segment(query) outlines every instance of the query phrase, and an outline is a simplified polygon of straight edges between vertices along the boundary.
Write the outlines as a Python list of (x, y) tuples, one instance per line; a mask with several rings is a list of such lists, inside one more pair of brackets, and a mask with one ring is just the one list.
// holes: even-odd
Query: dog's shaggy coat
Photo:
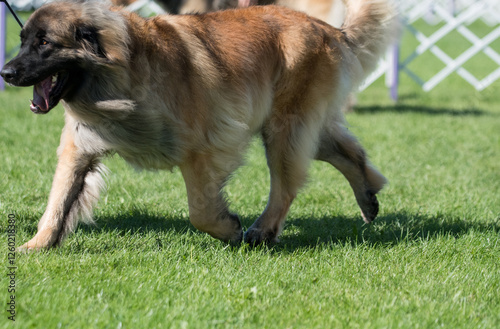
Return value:
[(200, 15), (160, 16), (149, 19), (95, 2), (60, 2), (47, 4), (34, 12), (21, 32), (22, 45), (18, 56), (4, 67), (1, 74), (10, 85), (34, 86), (33, 113), (46, 113), (61, 101), (65, 110), (65, 123), (58, 152), (59, 160), (46, 211), (40, 221), (36, 236), (21, 247), (25, 249), (46, 248), (60, 243), (76, 226), (79, 219), (90, 220), (93, 206), (103, 185), (101, 158), (115, 151), (135, 167), (150, 169), (169, 169), (179, 165), (187, 187), (190, 219), (195, 227), (221, 240), (239, 242), (243, 237), (242, 227), (237, 216), (229, 212), (222, 190), (229, 176), (242, 162), (242, 155), (253, 135), (259, 134), (264, 142), (271, 178), (270, 196), (266, 209), (244, 235), (245, 241), (251, 244), (275, 240), (279, 234), (292, 201), (305, 181), (310, 160), (316, 159), (328, 162), (337, 168), (349, 181), (366, 222), (372, 222), (378, 211), (377, 192), (384, 186), (385, 178), (369, 164), (363, 149), (344, 126), (341, 111), (348, 95), (374, 67), (393, 34), (394, 12), (386, 1), (350, 0), (345, 25), (339, 30), (319, 20), (289, 9), (273, 6), (254, 7)]

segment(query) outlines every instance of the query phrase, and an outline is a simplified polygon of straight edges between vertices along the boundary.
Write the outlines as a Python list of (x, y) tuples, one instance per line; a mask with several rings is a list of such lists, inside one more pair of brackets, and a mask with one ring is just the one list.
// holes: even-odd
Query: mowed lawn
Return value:
[[(351, 130), (358, 136), (374, 163), (391, 181), (379, 196), (381, 213), (372, 225), (364, 225), (348, 182), (331, 165), (312, 163), (309, 182), (292, 206), (279, 244), (251, 249), (247, 246), (231, 247), (195, 230), (189, 222), (185, 189), (180, 172), (136, 172), (117, 156), (105, 160), (109, 168), (108, 187), (95, 211), (96, 226), (80, 225), (76, 233), (68, 238), (62, 247), (39, 253), (16, 254), (15, 300), (16, 312), (15, 323), (7, 319), (9, 277), (3, 275), (0, 285), (0, 299), (3, 303), (0, 328), (468, 328), (500, 328), (500, 81), (479, 94), (455, 74), (429, 93), (422, 92), (416, 84), (402, 75), (399, 102), (390, 101), (382, 80), (359, 95), (355, 112), (347, 115)], [(9, 88), (0, 94), (0, 226), (3, 233), (0, 244), (3, 273), (8, 271), (7, 223), (9, 214), (15, 214), (17, 246), (35, 235), (37, 223), (45, 208), (57, 159), (56, 152), (63, 123), (63, 109), (59, 106), (47, 115), (33, 115), (29, 109), (32, 88)], [(240, 214), (245, 227), (250, 226), (266, 205), (269, 180), (263, 148), (256, 139), (247, 155), (246, 165), (235, 174), (227, 189), (232, 210)], [(10, 22), (10, 44), (17, 40), (18, 29)], [(421, 65), (423, 71), (442, 67), (430, 61)]]

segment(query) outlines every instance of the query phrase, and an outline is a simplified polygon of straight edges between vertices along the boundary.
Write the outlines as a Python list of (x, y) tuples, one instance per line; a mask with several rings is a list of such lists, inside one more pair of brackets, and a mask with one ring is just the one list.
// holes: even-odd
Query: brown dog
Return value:
[(59, 160), (46, 211), (40, 221), (36, 236), (20, 248), (27, 249), (46, 248), (60, 243), (76, 227), (79, 218), (89, 220), (103, 183), (101, 158), (114, 151), (134, 166), (149, 169), (169, 169), (178, 165), (186, 182), (191, 223), (197, 228), (223, 241), (239, 242), (243, 237), (242, 227), (237, 216), (229, 212), (222, 190), (229, 176), (242, 163), (242, 154), (253, 135), (259, 134), (264, 142), (271, 178), (271, 188), (267, 208), (245, 234), (244, 239), (251, 244), (275, 240), (279, 234), (290, 206), (300, 187), (304, 184), (311, 159), (327, 161), (340, 170), (349, 181), (366, 222), (372, 222), (378, 211), (377, 192), (384, 186), (385, 178), (370, 165), (363, 149), (343, 125), (341, 110), (349, 93), (375, 65), (390, 39), (394, 13), (385, 1), (352, 0), (349, 4), (347, 19), (342, 29), (336, 29), (319, 20), (285, 8), (270, 6), (224, 11), (201, 15), (160, 16), (149, 19), (95, 2), (58, 2), (45, 5), (32, 15), (21, 32), (22, 45), (19, 53), (0, 73), (8, 83), (18, 86), (35, 86), (31, 110), (36, 113), (47, 113), (61, 101), (65, 109), (65, 125), (58, 150)]

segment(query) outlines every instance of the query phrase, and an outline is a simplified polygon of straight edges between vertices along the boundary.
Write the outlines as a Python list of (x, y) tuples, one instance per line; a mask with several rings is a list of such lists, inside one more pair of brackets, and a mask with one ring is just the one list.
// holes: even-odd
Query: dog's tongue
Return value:
[(51, 89), (52, 81), (52, 76), (49, 76), (49, 77), (34, 86), (33, 95), (32, 105), (39, 108), (40, 110), (45, 112), (48, 111), (49, 107), (49, 94)]

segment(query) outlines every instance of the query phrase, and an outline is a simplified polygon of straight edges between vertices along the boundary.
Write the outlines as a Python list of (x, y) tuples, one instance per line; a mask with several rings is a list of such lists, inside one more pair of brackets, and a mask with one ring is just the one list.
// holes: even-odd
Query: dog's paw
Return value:
[(51, 248), (56, 242), (57, 235), (50, 231), (39, 231), (33, 238), (26, 243), (17, 248), (16, 247), (16, 251), (24, 253), (29, 252), (45, 250)]
[(44, 246), (34, 243), (33, 244), (31, 239), (30, 241), (16, 248), (16, 252), (21, 253), (37, 252), (43, 250), (50, 248), (48, 246)]
[(227, 241), (226, 242), (231, 246), (237, 246), (241, 245), (241, 243), (243, 239), (243, 232), (241, 229), (235, 236)]
[(370, 223), (375, 219), (378, 214), (379, 210), (379, 203), (377, 199), (376, 194), (371, 191), (367, 191), (364, 200), (361, 202), (359, 202), (363, 219), (366, 223)]
[(279, 242), (279, 241), (275, 232), (265, 231), (258, 229), (254, 229), (250, 228), (249, 230), (244, 233), (244, 242), (250, 245), (251, 247), (256, 246), (262, 244), (273, 244)]

